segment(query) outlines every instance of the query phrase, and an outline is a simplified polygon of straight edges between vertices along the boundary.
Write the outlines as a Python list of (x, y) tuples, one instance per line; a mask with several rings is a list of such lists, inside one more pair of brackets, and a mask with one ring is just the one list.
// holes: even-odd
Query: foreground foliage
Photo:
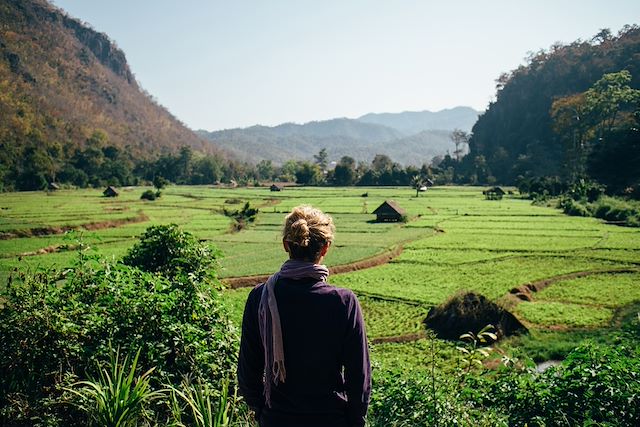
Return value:
[(87, 380), (76, 383), (71, 391), (77, 395), (81, 401), (77, 406), (82, 410), (87, 413), (95, 425), (102, 426), (114, 426), (124, 427), (137, 425), (139, 418), (148, 418), (145, 408), (148, 402), (160, 399), (166, 395), (161, 391), (152, 391), (150, 385), (151, 375), (154, 369), (153, 367), (136, 378), (135, 377), (140, 351), (139, 349), (133, 360), (129, 361), (129, 356), (125, 356), (121, 362), (119, 350), (112, 354), (110, 363), (108, 367), (99, 367), (99, 376), (97, 380)]
[[(109, 360), (113, 346), (119, 348), (123, 354), (134, 354), (139, 351), (136, 361), (141, 370), (155, 368), (148, 381), (152, 389), (163, 388), (162, 384), (180, 384), (186, 375), (216, 387), (233, 373), (236, 361), (236, 334), (217, 295), (208, 282), (200, 280), (203, 272), (186, 270), (183, 257), (177, 264), (179, 273), (168, 276), (143, 271), (138, 268), (87, 256), (82, 250), (75, 264), (66, 270), (18, 274), (8, 286), (0, 316), (0, 416), (3, 423), (10, 425), (64, 425), (85, 424), (85, 415), (68, 404), (72, 401), (63, 388), (93, 372), (97, 363)], [(205, 253), (198, 242), (187, 238), (177, 242), (178, 254)], [(152, 243), (145, 238), (156, 236), (151, 229), (140, 244), (143, 249)], [(167, 409), (157, 409), (155, 416), (160, 416)]]
[[(586, 344), (573, 350), (562, 364), (539, 374), (531, 365), (514, 359), (504, 358), (504, 365), (496, 370), (476, 369), (470, 370), (464, 364), (446, 376), (441, 370), (428, 369), (411, 371), (383, 370), (375, 372), (370, 421), (373, 426), (457, 425), (490, 426), (567, 426), (584, 425), (637, 426), (640, 420), (640, 349), (629, 341), (622, 341), (626, 344), (615, 347), (603, 345)], [(427, 360), (428, 368), (433, 361)]]

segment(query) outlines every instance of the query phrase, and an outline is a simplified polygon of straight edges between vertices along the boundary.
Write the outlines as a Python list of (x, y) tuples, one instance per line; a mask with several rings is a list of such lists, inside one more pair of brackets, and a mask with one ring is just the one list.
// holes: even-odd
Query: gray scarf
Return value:
[(264, 349), (264, 393), (267, 406), (271, 408), (271, 391), (272, 383), (276, 385), (280, 382), (285, 382), (286, 372), (284, 361), (284, 353), (281, 323), (274, 291), (274, 287), (279, 278), (299, 279), (310, 278), (325, 282), (329, 274), (328, 268), (324, 265), (315, 264), (310, 262), (295, 260), (288, 260), (282, 265), (280, 270), (268, 278), (263, 288), (258, 309), (260, 334)]

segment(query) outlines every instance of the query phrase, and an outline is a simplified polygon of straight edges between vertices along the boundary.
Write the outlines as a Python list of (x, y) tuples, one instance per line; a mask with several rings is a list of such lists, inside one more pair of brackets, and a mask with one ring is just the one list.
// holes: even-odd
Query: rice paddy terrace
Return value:
[[(592, 218), (567, 217), (556, 209), (532, 206), (529, 201), (510, 196), (498, 201), (485, 200), (479, 187), (436, 187), (417, 198), (410, 188), (287, 188), (281, 192), (270, 192), (268, 188), (242, 189), (173, 186), (164, 190), (161, 198), (153, 202), (139, 200), (144, 188), (124, 189), (118, 198), (103, 198), (100, 191), (92, 190), (0, 194), (0, 290), (14, 268), (42, 268), (63, 267), (74, 260), (80, 241), (106, 256), (120, 258), (147, 227), (153, 224), (176, 223), (222, 250), (219, 277), (236, 287), (254, 283), (246, 277), (271, 274), (286, 259), (280, 243), (280, 230), (284, 214), (298, 204), (311, 204), (334, 216), (337, 228), (336, 240), (325, 262), (337, 273), (329, 277), (332, 284), (353, 289), (361, 300), (376, 363), (419, 365), (425, 345), (422, 322), (430, 308), (462, 290), (473, 290), (505, 305), (532, 331), (529, 337), (512, 340), (512, 344), (527, 347), (539, 358), (550, 357), (540, 349), (554, 341), (575, 343), (585, 337), (603, 335), (640, 310), (640, 229), (609, 225)], [(410, 220), (406, 224), (374, 222), (371, 212), (385, 199), (393, 199), (406, 210)], [(231, 219), (223, 215), (222, 208), (237, 209), (247, 201), (260, 210), (256, 223), (234, 233)], [(227, 289), (223, 295), (236, 322), (240, 321), (245, 298), (250, 288)], [(527, 302), (513, 296), (518, 290), (527, 292)]]

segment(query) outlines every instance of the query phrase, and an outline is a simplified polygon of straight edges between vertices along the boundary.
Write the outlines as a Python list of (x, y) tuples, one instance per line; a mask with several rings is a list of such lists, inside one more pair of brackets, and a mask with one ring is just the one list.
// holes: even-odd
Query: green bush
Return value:
[(572, 199), (572, 198), (565, 197), (560, 200), (558, 205), (563, 211), (565, 213), (572, 216), (579, 216), (588, 217), (592, 216), (591, 211), (583, 204), (578, 201)]
[(259, 212), (259, 208), (253, 208), (250, 206), (250, 202), (246, 202), (242, 209), (230, 210), (223, 206), (223, 214), (228, 217), (233, 218), (235, 222), (233, 225), (233, 231), (239, 231), (245, 228), (247, 224), (255, 222), (256, 219)]
[(424, 371), (417, 372), (397, 371), (376, 371), (374, 377), (371, 402), (368, 419), (370, 426), (380, 427), (447, 426), (457, 425), (480, 426), (490, 426), (505, 425), (504, 417), (491, 408), (483, 407), (468, 399), (469, 389), (461, 387), (462, 374), (450, 376), (438, 375), (435, 379), (424, 375)]
[(142, 193), (140, 199), (145, 200), (153, 201), (162, 196), (160, 191), (155, 192), (152, 190), (147, 190)]
[(640, 203), (633, 201), (611, 197), (603, 196), (592, 203), (587, 203), (584, 199), (576, 200), (568, 196), (566, 196), (560, 199), (558, 205), (566, 214), (576, 216), (592, 216), (602, 219), (606, 221), (615, 222), (623, 225), (636, 227), (640, 226)]
[(502, 407), (502, 411), (509, 416), (509, 425), (550, 426), (595, 425), (636, 426), (640, 423), (640, 355), (639, 351), (622, 346), (613, 347), (590, 344), (586, 344), (572, 351), (564, 362), (557, 368), (551, 368), (541, 374), (531, 371), (520, 372), (515, 371), (495, 379), (484, 394), (492, 402), (485, 402), (498, 407)]
[(605, 192), (605, 187), (595, 182), (583, 179), (580, 179), (571, 185), (565, 194), (577, 201), (582, 200), (589, 202), (593, 202), (599, 199)]
[(202, 243), (190, 233), (183, 230), (176, 224), (150, 226), (141, 237), (139, 242), (132, 247), (123, 259), (124, 264), (136, 267), (147, 272), (160, 273), (172, 277), (177, 277), (184, 274), (189, 274), (200, 280), (214, 276), (217, 259), (220, 255), (217, 250)]
[[(94, 377), (96, 363), (109, 360), (111, 347), (117, 347), (125, 354), (133, 354), (141, 347), (138, 364), (146, 369), (155, 368), (151, 382), (152, 387), (159, 387), (163, 384), (180, 384), (185, 376), (199, 379), (216, 387), (224, 380), (233, 376), (236, 364), (237, 332), (229, 320), (217, 293), (208, 281), (201, 281), (204, 258), (196, 263), (196, 255), (209, 254), (191, 238), (171, 228), (170, 237), (183, 236), (173, 240), (172, 254), (178, 253), (186, 257), (177, 261), (165, 255), (165, 263), (151, 264), (160, 270), (169, 265), (176, 265), (181, 274), (172, 273), (165, 276), (118, 263), (80, 257), (77, 263), (62, 272), (49, 271), (32, 274), (20, 273), (8, 284), (0, 317), (0, 425), (86, 425), (86, 415), (67, 404), (70, 396), (62, 390), (88, 373)], [(161, 247), (168, 245), (151, 229), (147, 235), (158, 237), (152, 242)], [(152, 246), (144, 245), (134, 253), (139, 256)], [(195, 275), (188, 267), (196, 268)]]
[(624, 200), (611, 197), (603, 197), (594, 204), (594, 216), (609, 221), (627, 223), (630, 225), (640, 217), (640, 204)]

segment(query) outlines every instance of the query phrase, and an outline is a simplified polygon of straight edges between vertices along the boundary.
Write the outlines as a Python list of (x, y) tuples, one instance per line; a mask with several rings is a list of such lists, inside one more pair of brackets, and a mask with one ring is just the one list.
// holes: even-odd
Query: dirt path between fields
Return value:
[[(402, 245), (398, 245), (390, 250), (372, 257), (351, 263), (330, 267), (329, 270), (330, 274), (339, 274), (361, 270), (370, 268), (385, 264), (389, 262), (401, 254), (403, 249)], [(256, 275), (254, 276), (247, 276), (222, 279), (222, 282), (232, 289), (247, 287), (252, 287), (267, 280), (270, 275)]]
[(640, 269), (636, 268), (620, 268), (616, 269), (606, 269), (581, 271), (560, 275), (523, 284), (513, 288), (503, 298), (511, 304), (508, 305), (515, 305), (522, 301), (533, 301), (533, 294), (542, 290), (551, 285), (561, 281), (601, 274), (612, 274), (635, 273), (640, 272)]
[(56, 227), (39, 227), (27, 229), (10, 230), (0, 234), (0, 240), (5, 240), (29, 237), (38, 237), (42, 236), (63, 234), (69, 231), (76, 230), (86, 230), (91, 231), (111, 228), (115, 228), (126, 225), (136, 223), (145, 222), (149, 220), (148, 216), (141, 211), (139, 211), (137, 216), (112, 220), (96, 222), (92, 222), (78, 225), (71, 225)]
[(416, 341), (423, 338), (426, 338), (427, 336), (425, 332), (421, 332), (417, 333), (396, 336), (372, 338), (368, 341), (373, 345), (377, 344), (388, 343), (403, 343)]

